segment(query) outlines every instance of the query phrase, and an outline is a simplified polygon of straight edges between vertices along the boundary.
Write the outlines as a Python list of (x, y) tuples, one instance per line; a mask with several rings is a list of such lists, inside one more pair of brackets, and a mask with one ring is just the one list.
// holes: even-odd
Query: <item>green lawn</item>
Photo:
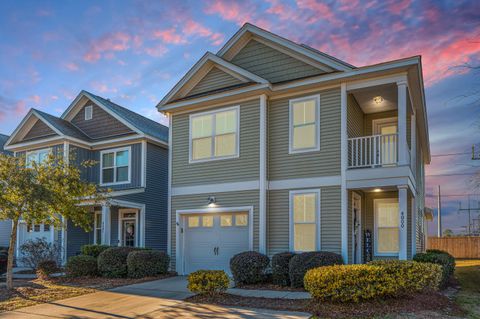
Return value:
[(480, 318), (480, 260), (456, 260), (456, 269), (455, 276), (461, 285), (461, 289), (457, 296), (456, 302), (468, 313), (468, 318)]

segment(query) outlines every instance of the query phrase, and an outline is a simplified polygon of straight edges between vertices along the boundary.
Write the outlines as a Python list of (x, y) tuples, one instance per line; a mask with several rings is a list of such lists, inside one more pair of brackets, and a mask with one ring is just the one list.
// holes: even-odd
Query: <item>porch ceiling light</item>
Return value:
[(380, 188), (376, 188), (375, 187), (374, 192), (380, 192), (383, 190)]
[(209, 196), (208, 199), (208, 206), (211, 207), (215, 206), (216, 202), (216, 200), (215, 196)]
[(379, 104), (383, 102), (384, 100), (382, 96), (377, 96), (373, 98), (373, 101), (377, 104)]

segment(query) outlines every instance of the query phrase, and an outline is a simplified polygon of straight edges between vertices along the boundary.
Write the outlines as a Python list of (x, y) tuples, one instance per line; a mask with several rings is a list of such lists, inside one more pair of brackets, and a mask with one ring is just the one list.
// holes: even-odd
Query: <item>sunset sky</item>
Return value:
[[(299, 43), (304, 43), (357, 66), (361, 66), (414, 55), (422, 55), (429, 122), (432, 163), (427, 169), (427, 206), (436, 207), (436, 185), (442, 184), (444, 215), (444, 227), (460, 232), (467, 223), (466, 213), (456, 213), (460, 201), (465, 208), (468, 202), (465, 194), (471, 194), (471, 206), (479, 207), (480, 190), (472, 187), (473, 172), (480, 166), (480, 161), (471, 161), (471, 146), (476, 143), (480, 147), (480, 68), (476, 71), (463, 66), (480, 66), (480, 1), (341, 0), (337, 1), (304, 0), (288, 1), (268, 0), (264, 1), (110, 1), (0, 1), (0, 133), (10, 134), (30, 108), (34, 107), (58, 116), (63, 112), (77, 94), (83, 89), (110, 99), (143, 115), (161, 121), (166, 121), (155, 109), (155, 105), (185, 73), (207, 50), (214, 52), (247, 21)], [(466, 153), (452, 156), (435, 156), (452, 153)], [(478, 219), (478, 211), (473, 216)]]

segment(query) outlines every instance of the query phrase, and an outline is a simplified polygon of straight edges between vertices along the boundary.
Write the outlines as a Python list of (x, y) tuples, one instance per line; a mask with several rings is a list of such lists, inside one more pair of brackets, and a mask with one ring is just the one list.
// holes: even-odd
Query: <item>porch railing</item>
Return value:
[(349, 138), (348, 141), (348, 168), (361, 168), (365, 167), (388, 166), (397, 164), (398, 156), (398, 134), (386, 134), (384, 135), (377, 135)]

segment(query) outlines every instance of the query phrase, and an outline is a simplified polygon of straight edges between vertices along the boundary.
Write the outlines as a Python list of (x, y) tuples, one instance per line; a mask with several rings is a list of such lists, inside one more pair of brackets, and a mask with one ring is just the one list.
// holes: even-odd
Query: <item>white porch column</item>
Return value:
[(408, 164), (407, 151), (407, 89), (407, 81), (402, 81), (397, 83), (398, 95), (398, 159), (399, 165), (404, 165)]
[(351, 263), (348, 259), (348, 240), (349, 236), (348, 231), (348, 211), (347, 204), (348, 198), (346, 184), (346, 172), (348, 164), (348, 156), (347, 149), (348, 145), (347, 122), (347, 88), (346, 83), (342, 83), (341, 86), (341, 247), (342, 257), (345, 264)]
[(111, 218), (110, 205), (106, 202), (102, 207), (102, 220), (101, 243), (104, 245), (110, 245), (111, 241)]
[(408, 237), (407, 229), (408, 217), (407, 219), (408, 213), (407, 196), (408, 186), (406, 185), (398, 186), (398, 191), (399, 213), (399, 260), (407, 260), (407, 235)]
[(266, 127), (267, 125), (267, 96), (264, 94), (260, 96), (260, 120), (259, 153), (259, 163), (260, 167), (259, 172), (259, 238), (259, 252), (265, 254), (267, 253), (267, 215), (266, 191), (267, 187), (267, 153), (266, 149), (267, 131)]
[(410, 142), (411, 148), (411, 167), (413, 171), (413, 175), (416, 176), (416, 164), (417, 166), (416, 159), (416, 115), (414, 111), (411, 112), (413, 112), (411, 118), (411, 144)]

